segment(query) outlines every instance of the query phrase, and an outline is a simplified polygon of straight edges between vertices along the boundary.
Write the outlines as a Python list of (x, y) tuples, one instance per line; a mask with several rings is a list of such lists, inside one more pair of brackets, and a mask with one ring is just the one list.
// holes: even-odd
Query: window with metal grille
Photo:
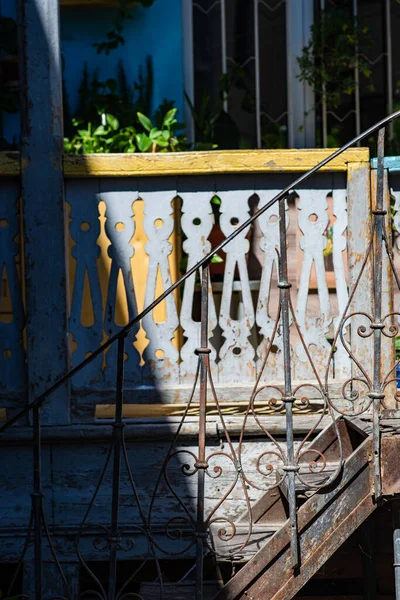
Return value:
[[(215, 140), (219, 148), (252, 148), (257, 147), (280, 148), (287, 147), (286, 38), (286, 0), (193, 0), (193, 13), (194, 97), (196, 113), (200, 113), (208, 98), (210, 110), (217, 114)], [(226, 74), (228, 93), (224, 94), (220, 81), (222, 74)], [(197, 127), (196, 135), (197, 139), (203, 134)]]

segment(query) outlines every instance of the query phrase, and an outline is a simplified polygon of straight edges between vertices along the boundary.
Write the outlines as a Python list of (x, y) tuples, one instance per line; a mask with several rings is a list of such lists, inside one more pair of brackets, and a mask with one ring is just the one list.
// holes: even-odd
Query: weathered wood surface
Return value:
[[(84, 437), (76, 444), (67, 439), (48, 444), (45, 434), (42, 458), (43, 487), (46, 518), (61, 560), (75, 560), (76, 556), (73, 545), (73, 538), (92, 498), (107, 456), (109, 445), (105, 442), (91, 442)], [(2, 519), (0, 526), (0, 557), (14, 560), (20, 549), (29, 519), (32, 483), (30, 464), (30, 446), (20, 444), (2, 448), (3, 459), (0, 466), (1, 505)], [(163, 459), (167, 453), (170, 444), (161, 438), (127, 440), (127, 452), (141, 504), (147, 514)], [(167, 538), (165, 527), (171, 518), (184, 515), (182, 508), (163, 480), (158, 490), (151, 518), (151, 527), (158, 542), (164, 549), (184, 551), (184, 556), (193, 556), (193, 548), (185, 552), (187, 539), (172, 541)], [(170, 485), (192, 515), (196, 513), (197, 476), (186, 476), (182, 470), (183, 465), (192, 461), (189, 452), (197, 453), (195, 440), (188, 444), (179, 443), (176, 447), (177, 454), (169, 463), (168, 470)], [(110, 523), (112, 469), (108, 468), (86, 523), (91, 527), (84, 531), (83, 547), (88, 560), (101, 560), (101, 555), (92, 545), (93, 539), (101, 534), (101, 527)], [(120, 523), (125, 536), (133, 535), (137, 543), (129, 556), (133, 557), (143, 555), (147, 548), (147, 543), (142, 534), (134, 528), (142, 524), (136, 501), (133, 494), (126, 469), (123, 464), (121, 482)], [(235, 470), (230, 460), (222, 456), (210, 458), (210, 470), (218, 463), (222, 468), (220, 476), (206, 477), (206, 513), (213, 509), (236, 479)], [(247, 511), (240, 480), (218, 510), (217, 515), (238, 522), (241, 516)], [(249, 444), (245, 443), (242, 455), (243, 468), (255, 479), (257, 457), (260, 453), (273, 448), (273, 444), (262, 441), (258, 442), (250, 438)], [(261, 540), (270, 535), (272, 528), (264, 524), (261, 528), (255, 530), (252, 545), (261, 544)], [(224, 447), (215, 437), (215, 443), (207, 445), (207, 456), (220, 451)], [(253, 505), (264, 492), (252, 488), (247, 491)], [(232, 547), (245, 537), (246, 526), (243, 522), (237, 538), (228, 543)], [(9, 540), (11, 528), (13, 532), (13, 540)], [(224, 541), (219, 541), (222, 550)]]
[[(64, 159), (64, 172), (67, 177), (132, 176), (186, 175), (214, 173), (235, 173), (291, 171), (307, 171), (334, 152), (334, 149), (290, 150), (240, 150), (184, 153), (126, 154), (96, 154), (80, 156), (67, 155)], [(330, 171), (346, 171), (350, 162), (369, 162), (369, 150), (365, 148), (351, 148), (334, 160), (323, 170)], [(20, 173), (20, 157), (18, 152), (0, 152), (0, 176), (9, 175), (17, 177)]]
[[(61, 67), (59, 28), (59, 0), (28, 1), (20, 2), (21, 14), (21, 43), (20, 54), (21, 76), (21, 155), (24, 165), (21, 175), (23, 221), (24, 225), (24, 269), (25, 273), (27, 364), (29, 391), (29, 398), (37, 397), (68, 370), (69, 360), (67, 329), (67, 289), (65, 239), (63, 157), (63, 121)], [(66, 384), (54, 394), (52, 401), (43, 407), (42, 416), (48, 423), (69, 423), (69, 390)]]
[(289, 548), (289, 520), (271, 540), (268, 545), (256, 554), (224, 587), (215, 597), (216, 600), (236, 600), (251, 597), (255, 600), (290, 598), (300, 589), (334, 552), (376, 508), (370, 492), (370, 475), (368, 467), (368, 457), (371, 450), (371, 441), (368, 437), (351, 456), (345, 466), (340, 485), (330, 491), (317, 493), (302, 506), (298, 513), (299, 538), (302, 560), (302, 566), (298, 573), (294, 573), (291, 564)]
[(0, 393), (9, 396), (3, 406), (12, 405), (14, 400), (13, 395), (17, 394), (22, 396), (26, 390), (26, 377), (25, 354), (23, 346), (23, 330), (25, 323), (25, 315), (22, 293), (20, 211), (19, 207), (20, 185), (16, 179), (8, 178), (1, 181), (0, 192)]
[[(156, 283), (159, 278), (161, 292), (172, 283), (174, 249), (173, 228), (173, 201), (176, 194), (182, 198), (182, 218), (180, 223), (185, 239), (183, 249), (188, 255), (187, 268), (233, 231), (253, 210), (250, 199), (253, 195), (260, 207), (291, 181), (288, 175), (228, 177), (190, 178), (135, 179), (68, 181), (66, 199), (70, 207), (70, 230), (73, 246), (71, 262), (75, 261), (70, 324), (75, 346), (72, 360), (75, 365), (98, 346), (98, 340), (113, 334), (138, 310), (138, 271), (133, 269), (132, 262), (144, 243), (135, 239), (136, 228), (142, 227), (147, 240), (145, 247), (147, 258), (144, 304), (150, 303), (157, 294)], [(292, 271), (293, 297), (297, 320), (316, 369), (310, 365), (296, 330), (292, 325), (294, 377), (300, 380), (315, 378), (316, 371), (323, 378), (331, 349), (327, 337), (333, 336), (335, 325), (347, 300), (346, 279), (346, 238), (347, 216), (345, 175), (319, 174), (313, 187), (296, 189), (297, 201), (289, 207), (290, 223), (288, 232), (291, 264), (296, 265), (300, 257), (300, 266)], [(213, 378), (223, 391), (225, 385), (255, 381), (259, 361), (263, 357), (275, 323), (278, 299), (276, 272), (277, 214), (275, 206), (262, 217), (249, 242), (244, 233), (227, 247), (221, 272), (223, 281), (211, 284), (209, 325)], [(181, 386), (193, 381), (198, 361), (194, 352), (199, 343), (198, 287), (193, 276), (184, 286), (181, 307), (173, 295), (164, 304), (162, 321), (153, 311), (131, 335), (125, 368), (127, 390), (136, 389), (135, 403), (146, 402), (144, 395), (152, 390), (139, 389), (142, 384), (154, 386), (154, 393), (169, 403), (168, 386), (175, 386), (174, 401), (179, 402)], [(114, 354), (112, 350), (106, 356), (103, 372), (97, 365), (78, 375), (73, 384), (81, 392), (89, 379), (92, 388), (101, 391), (113, 386)], [(338, 286), (337, 296), (330, 293), (324, 255), (327, 243), (328, 199), (335, 218), (333, 225), (333, 270)], [(282, 375), (281, 333), (279, 327), (265, 373), (266, 378), (276, 380)], [(350, 372), (349, 359), (338, 342), (330, 377), (338, 381), (346, 379)], [(211, 200), (216, 193), (219, 199), (219, 230), (213, 229), (214, 215)], [(92, 305), (91, 320), (84, 316), (84, 299), (89, 302), (85, 285), (89, 286)], [(127, 306), (123, 320), (116, 321), (120, 305)], [(254, 268), (261, 283), (254, 287), (251, 278)], [(144, 221), (136, 208), (139, 201), (144, 203)], [(103, 268), (105, 249), (112, 261)], [(178, 325), (183, 329), (184, 343), (179, 342)], [(118, 276), (122, 277), (123, 286), (117, 287)], [(148, 341), (138, 341), (142, 331)], [(82, 396), (81, 410), (87, 400)]]

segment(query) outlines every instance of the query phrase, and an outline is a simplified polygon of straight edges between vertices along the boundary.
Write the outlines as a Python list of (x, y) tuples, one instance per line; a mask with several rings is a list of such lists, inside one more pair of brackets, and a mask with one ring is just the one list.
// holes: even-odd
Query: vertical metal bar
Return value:
[[(222, 73), (225, 74), (227, 73), (227, 48), (226, 25), (226, 5), (225, 0), (220, 0), (221, 20), (221, 37), (222, 59)], [(224, 95), (223, 106), (224, 111), (227, 112), (228, 110), (228, 101), (226, 95)]]
[(42, 600), (43, 584), (42, 538), (42, 521), (43, 495), (41, 485), (41, 437), (40, 414), (40, 408), (34, 406), (33, 413), (33, 492), (31, 495), (32, 499), (34, 522), (34, 550), (35, 580), (35, 600)]
[(376, 192), (376, 200), (375, 207), (372, 212), (374, 216), (375, 243), (374, 250), (373, 281), (374, 317), (371, 326), (374, 332), (373, 365), (373, 389), (370, 396), (373, 400), (373, 467), (375, 500), (379, 499), (382, 493), (380, 463), (380, 428), (379, 423), (381, 402), (384, 397), (381, 382), (381, 339), (383, 326), (382, 319), (382, 268), (384, 220), (386, 213), (384, 206), (384, 151), (385, 129), (381, 128), (378, 134), (377, 177)]
[(291, 9), (292, 7), (291, 0), (286, 0), (285, 8), (286, 10), (286, 70), (287, 92), (288, 131), (288, 144), (289, 148), (294, 148), (295, 138), (294, 126), (293, 95), (293, 75), (291, 55), (292, 55), (292, 20)]
[[(327, 146), (328, 133), (327, 116), (326, 90), (325, 82), (322, 85), (322, 145), (325, 149)], [(320, 0), (321, 16), (322, 21), (325, 17), (324, 13), (325, 9), (325, 0)], [(321, 60), (323, 61), (323, 56), (321, 56)]]
[(125, 335), (121, 335), (118, 339), (117, 356), (116, 402), (116, 408), (112, 439), (113, 449), (113, 469), (112, 492), (111, 524), (109, 541), (110, 549), (108, 600), (115, 600), (117, 580), (117, 552), (120, 544), (119, 525), (120, 480), (121, 476), (121, 465), (122, 437), (124, 424), (122, 420), (124, 377), (124, 351)]
[[(386, 74), (387, 83), (386, 87), (387, 93), (387, 114), (392, 114), (393, 110), (393, 83), (392, 79), (393, 75), (392, 70), (392, 47), (391, 24), (391, 4), (390, 0), (385, 0), (385, 22), (386, 56)], [(393, 122), (391, 122), (388, 127), (389, 131), (389, 140), (393, 140), (394, 128)]]
[[(359, 66), (358, 51), (359, 53), (358, 43), (356, 43), (355, 52), (355, 66), (354, 70), (355, 88), (355, 115), (356, 123), (355, 121), (356, 129), (356, 137), (361, 133), (360, 110), (360, 101), (359, 78)], [(353, 17), (355, 23), (358, 18), (358, 0), (353, 0)], [(357, 141), (357, 146), (360, 146), (361, 142)]]
[(199, 414), (198, 457), (195, 466), (197, 470), (198, 476), (197, 511), (196, 570), (196, 600), (203, 600), (203, 572), (204, 550), (204, 538), (206, 534), (204, 527), (205, 470), (209, 467), (205, 456), (206, 437), (206, 419), (207, 397), (207, 383), (209, 363), (208, 332), (208, 297), (209, 263), (205, 263), (202, 270), (201, 293), (201, 333), (200, 348), (196, 349), (200, 357), (200, 391)]
[(255, 91), (256, 113), (256, 140), (257, 148), (261, 148), (262, 143), (261, 136), (261, 99), (260, 68), (260, 59), (259, 36), (259, 5), (258, 0), (254, 0), (254, 45), (255, 67)]
[(393, 550), (394, 560), (393, 564), (394, 568), (396, 600), (400, 600), (400, 504), (399, 500), (395, 500), (391, 502), (392, 511), (393, 533)]
[(285, 394), (284, 398), (286, 413), (287, 447), (287, 463), (283, 469), (287, 472), (288, 482), (288, 493), (290, 528), (290, 538), (292, 565), (293, 569), (298, 568), (300, 563), (299, 556), (297, 522), (295, 483), (295, 478), (298, 467), (295, 463), (294, 458), (293, 408), (293, 402), (291, 370), (290, 339), (289, 302), (289, 296), (291, 284), (288, 281), (286, 234), (286, 215), (285, 206), (286, 198), (282, 198), (279, 203), (279, 225), (280, 245), (279, 268), (279, 281), (281, 314), (283, 347), (285, 389)]
[[(193, 23), (193, 4), (192, 0), (181, 0), (182, 23), (183, 69), (184, 89), (194, 107), (195, 101), (194, 66)], [(186, 131), (188, 143), (192, 145), (195, 141), (195, 130), (193, 117), (189, 105), (185, 101), (184, 108), (184, 120), (186, 124)]]

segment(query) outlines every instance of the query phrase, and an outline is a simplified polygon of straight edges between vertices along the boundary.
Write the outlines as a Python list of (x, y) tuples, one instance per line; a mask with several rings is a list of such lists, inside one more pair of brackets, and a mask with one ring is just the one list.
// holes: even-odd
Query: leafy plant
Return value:
[(139, 112), (137, 114), (139, 120), (145, 131), (136, 134), (136, 144), (140, 152), (155, 152), (159, 151), (163, 152), (180, 150), (184, 148), (186, 139), (182, 136), (175, 135), (175, 128), (182, 128), (182, 125), (177, 122), (176, 118), (177, 108), (171, 108), (162, 119), (161, 128), (154, 126), (151, 120), (143, 114)]
[[(321, 16), (320, 21), (311, 27), (311, 38), (309, 44), (303, 48), (301, 56), (297, 58), (300, 71), (298, 76), (299, 80), (307, 83), (319, 95), (324, 95), (327, 105), (333, 109), (339, 106), (343, 95), (350, 95), (354, 93), (356, 84), (354, 74), (354, 70), (357, 64), (359, 72), (367, 79), (371, 79), (371, 67), (360, 52), (358, 48), (370, 45), (371, 41), (369, 29), (360, 25), (357, 19), (351, 18), (346, 12), (334, 9), (334, 11), (324, 11)], [(369, 88), (373, 89), (372, 83)]]
[(400, 360), (400, 336), (397, 336), (395, 339), (395, 357), (396, 361), (399, 360)]
[(102, 115), (102, 122), (98, 125), (94, 125), (90, 122), (84, 126), (74, 119), (74, 124), (77, 128), (75, 135), (70, 139), (66, 138), (64, 142), (64, 149), (66, 153), (73, 154), (100, 153), (133, 153), (138, 150), (140, 152), (158, 152), (177, 151), (185, 149), (186, 141), (184, 136), (177, 135), (175, 129), (182, 127), (175, 118), (177, 108), (172, 108), (163, 117), (161, 129), (155, 127), (148, 117), (138, 111), (137, 116), (140, 126), (132, 125), (123, 127), (115, 116), (108, 113)]

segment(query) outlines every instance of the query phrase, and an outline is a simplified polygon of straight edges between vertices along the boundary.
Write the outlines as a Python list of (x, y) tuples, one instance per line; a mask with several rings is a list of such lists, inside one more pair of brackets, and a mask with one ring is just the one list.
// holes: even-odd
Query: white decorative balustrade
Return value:
[[(89, 182), (67, 181), (66, 200), (71, 207), (70, 235), (73, 243), (72, 260), (77, 262), (73, 288), (70, 327), (77, 348), (71, 358), (74, 365), (97, 348), (99, 340), (115, 333), (141, 309), (171, 285), (174, 280), (210, 251), (212, 246), (224, 239), (255, 210), (272, 199), (289, 180), (287, 175), (259, 176), (237, 176), (165, 178), (99, 180)], [(278, 303), (277, 275), (278, 215), (275, 206), (262, 215), (258, 226), (244, 232), (229, 244), (220, 258), (223, 262), (211, 267), (209, 330), (213, 378), (226, 399), (247, 399), (275, 326)], [(295, 314), (308, 350), (319, 373), (323, 373), (328, 362), (336, 323), (347, 302), (347, 250), (346, 234), (348, 222), (346, 180), (343, 175), (320, 174), (315, 187), (296, 189), (288, 200), (289, 227), (287, 233), (290, 277)], [(144, 402), (155, 390), (163, 401), (185, 402), (197, 368), (196, 348), (200, 345), (199, 286), (194, 275), (186, 283), (182, 292), (168, 297), (161, 320), (152, 312), (143, 319), (141, 341), (138, 341), (139, 326), (133, 329), (126, 346), (127, 358), (125, 365), (126, 389), (138, 392), (129, 397)], [(294, 377), (299, 380), (315, 380), (308, 358), (293, 327), (292, 351)], [(278, 327), (272, 354), (264, 375), (270, 381), (281, 382), (283, 378), (282, 344)], [(330, 370), (331, 382), (341, 382), (350, 376), (350, 360), (338, 342)], [(115, 357), (112, 350), (105, 355), (102, 367), (94, 376), (93, 385), (101, 392), (113, 387), (113, 380), (106, 373), (115, 373)], [(82, 273), (86, 270), (89, 281), (93, 320), (89, 327), (81, 319), (85, 293)], [(116, 322), (117, 303), (126, 305), (125, 321)], [(106, 274), (100, 263), (106, 249), (112, 263)], [(75, 384), (77, 389), (87, 386), (87, 374), (83, 370)], [(145, 286), (142, 304), (136, 297), (141, 284)], [(105, 203), (105, 219), (100, 223), (99, 205)], [(136, 251), (142, 255), (141, 263), (132, 264)], [(101, 270), (106, 281), (98, 285)]]

